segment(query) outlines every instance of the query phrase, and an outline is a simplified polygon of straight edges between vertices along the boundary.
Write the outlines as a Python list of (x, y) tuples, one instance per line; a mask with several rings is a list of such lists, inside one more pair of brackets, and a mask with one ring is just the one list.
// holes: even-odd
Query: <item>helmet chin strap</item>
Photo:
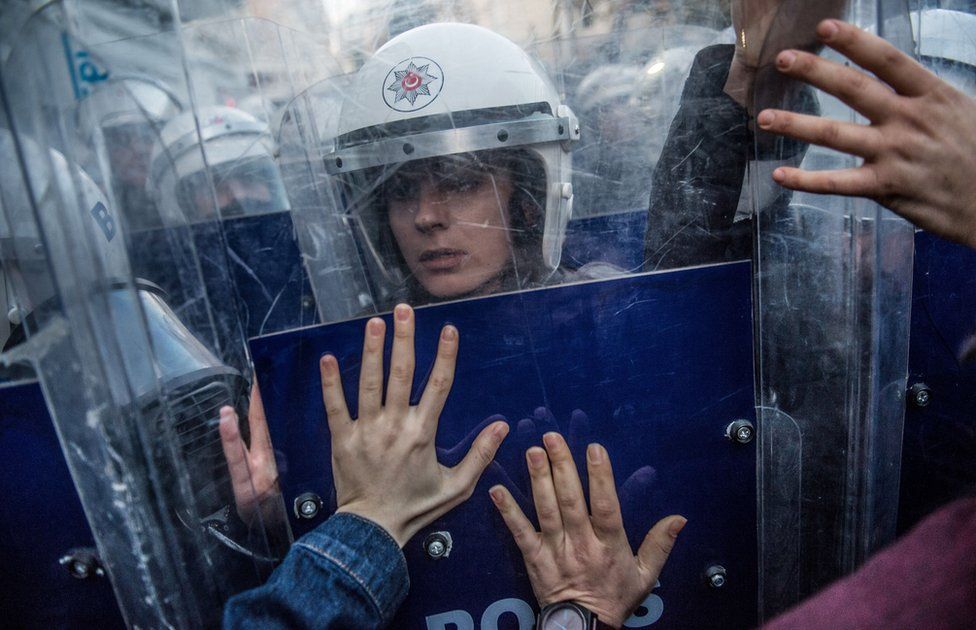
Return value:
[(572, 183), (556, 183), (558, 194), (558, 201), (555, 206), (546, 217), (546, 224), (542, 242), (543, 255), (545, 264), (554, 271), (558, 268), (561, 258), (561, 253), (568, 221), (572, 217), (574, 197)]

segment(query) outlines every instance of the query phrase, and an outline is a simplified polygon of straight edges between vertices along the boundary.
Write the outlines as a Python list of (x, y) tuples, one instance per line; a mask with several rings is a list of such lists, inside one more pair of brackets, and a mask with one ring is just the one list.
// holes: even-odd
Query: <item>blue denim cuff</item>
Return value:
[(358, 586), (376, 609), (378, 617), (388, 624), (409, 590), (409, 579), (405, 557), (397, 543), (387, 531), (368, 519), (349, 513), (336, 513), (324, 523), (294, 543), (296, 551), (303, 550), (330, 561), (350, 577)]

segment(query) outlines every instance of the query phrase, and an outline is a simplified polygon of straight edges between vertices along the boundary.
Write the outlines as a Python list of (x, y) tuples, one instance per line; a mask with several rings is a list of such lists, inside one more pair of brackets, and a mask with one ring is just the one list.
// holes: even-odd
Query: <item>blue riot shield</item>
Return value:
[[(735, 420), (753, 420), (750, 276), (746, 262), (591, 282), (418, 309), (416, 399), (423, 390), (442, 324), (450, 322), (461, 331), (461, 353), (455, 385), (440, 421), (437, 444), (442, 464), (455, 465), (487, 422), (502, 417), (512, 425), (512, 434), (468, 502), (424, 529), (405, 548), (413, 588), (394, 623), (402, 628), (533, 627), (534, 602), (518, 550), (487, 497), (487, 488), (503, 483), (532, 510), (523, 452), (549, 430), (564, 433), (580, 466), (587, 443), (598, 441), (608, 448), (621, 489), (621, 506), (630, 541), (638, 544), (652, 523), (665, 514), (682, 513), (689, 519), (687, 546), (684, 539), (643, 611), (628, 622), (628, 627), (706, 626), (719, 617), (740, 628), (756, 623), (751, 595), (755, 588), (755, 443), (740, 444), (725, 434)], [(317, 359), (327, 351), (339, 359), (348, 398), (355, 401), (364, 319), (252, 339), (252, 350), (275, 444), (285, 457), (283, 487), (287, 502), (298, 505), (311, 494), (322, 498), (325, 508), (311, 519), (294, 510), (295, 533), (312, 530), (336, 508)], [(452, 539), (451, 554), (433, 559), (423, 542), (440, 531)], [(703, 577), (713, 564), (728, 570), (729, 582), (722, 590), (711, 588)]]

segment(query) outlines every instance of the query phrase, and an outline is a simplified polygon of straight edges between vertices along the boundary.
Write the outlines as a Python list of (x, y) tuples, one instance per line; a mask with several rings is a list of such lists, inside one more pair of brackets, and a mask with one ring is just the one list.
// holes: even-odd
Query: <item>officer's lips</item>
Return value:
[(424, 268), (430, 271), (451, 271), (459, 267), (467, 256), (467, 252), (461, 250), (444, 248), (426, 250), (420, 254), (419, 261)]

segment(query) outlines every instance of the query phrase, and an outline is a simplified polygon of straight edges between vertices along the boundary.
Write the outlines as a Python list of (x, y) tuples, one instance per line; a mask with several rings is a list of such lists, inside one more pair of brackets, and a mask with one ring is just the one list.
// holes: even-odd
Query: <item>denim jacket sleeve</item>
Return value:
[(368, 520), (351, 514), (335, 514), (323, 524), (294, 543), (283, 561), (264, 585), (236, 595), (225, 606), (223, 624), (225, 629), (252, 628), (380, 628), (388, 624), (407, 593), (409, 582), (405, 558), (399, 546), (385, 530)]

